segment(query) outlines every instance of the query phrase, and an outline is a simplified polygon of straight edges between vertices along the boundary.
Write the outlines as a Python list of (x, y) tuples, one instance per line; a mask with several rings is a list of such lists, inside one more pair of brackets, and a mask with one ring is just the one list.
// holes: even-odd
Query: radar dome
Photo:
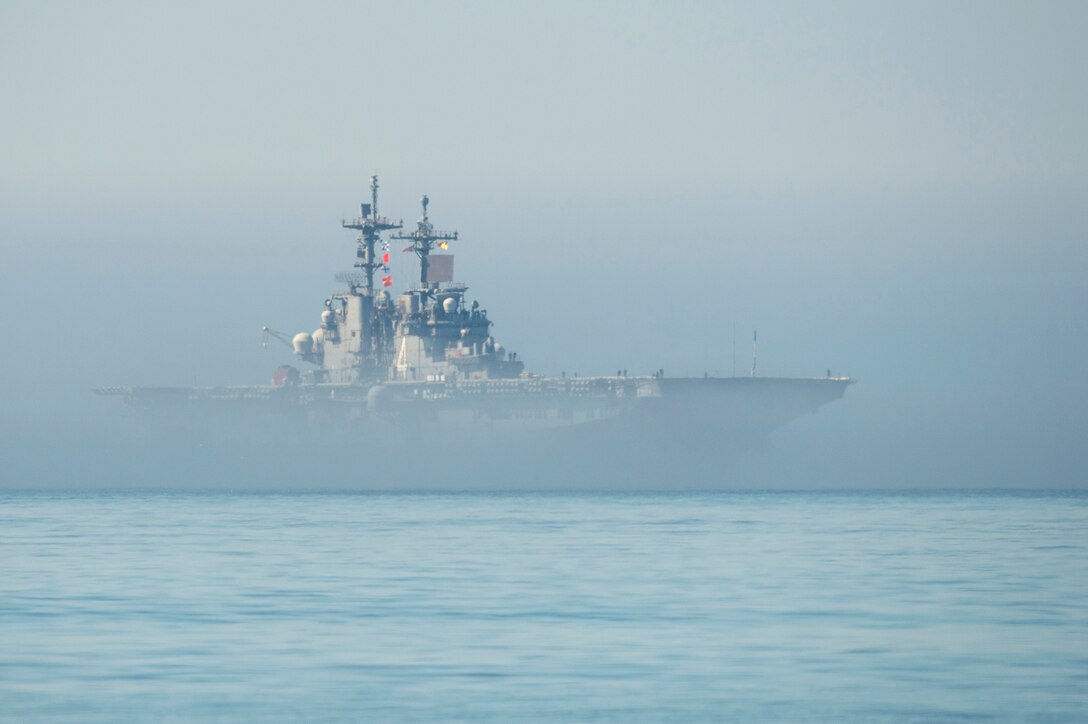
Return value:
[(301, 355), (308, 354), (312, 354), (313, 350), (313, 338), (309, 333), (301, 332), (293, 337), (292, 342), (293, 348), (295, 353)]
[(443, 301), (442, 305), (444, 313), (450, 314), (454, 312), (457, 306), (457, 301), (452, 297), (448, 297)]
[(321, 317), (322, 326), (328, 327), (332, 325), (334, 317), (334, 314), (331, 310), (327, 309), (322, 312)]

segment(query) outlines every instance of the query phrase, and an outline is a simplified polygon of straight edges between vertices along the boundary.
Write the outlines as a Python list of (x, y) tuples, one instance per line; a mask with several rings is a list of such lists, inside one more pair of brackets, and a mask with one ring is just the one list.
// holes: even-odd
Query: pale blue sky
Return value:
[(4, 196), (34, 203), (74, 195), (87, 184), (119, 196), (168, 190), (199, 201), (225, 187), (258, 190), (301, 184), (336, 188), (379, 168), (392, 177), (488, 188), (517, 184), (539, 193), (562, 187), (573, 195), (636, 196), (650, 184), (675, 194), (696, 193), (712, 198), (738, 190), (900, 191), (961, 188), (1084, 187), (1088, 157), (1083, 128), (1087, 110), (1084, 3), (553, 3), (165, 3), (4, 2), (0, 11), (3, 152), (0, 161)]

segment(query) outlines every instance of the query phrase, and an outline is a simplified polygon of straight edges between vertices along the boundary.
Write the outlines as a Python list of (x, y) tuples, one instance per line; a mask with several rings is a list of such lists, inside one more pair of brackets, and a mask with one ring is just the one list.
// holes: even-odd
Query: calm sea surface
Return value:
[(1088, 495), (1027, 493), (579, 495), (64, 494), (0, 493), (0, 719), (8, 721), (586, 720), (879, 721), (1088, 721)]

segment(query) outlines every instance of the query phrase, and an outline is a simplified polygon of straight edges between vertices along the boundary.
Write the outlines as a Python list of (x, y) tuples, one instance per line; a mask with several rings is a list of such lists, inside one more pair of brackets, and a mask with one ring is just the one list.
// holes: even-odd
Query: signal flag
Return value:
[(382, 286), (387, 287), (393, 286), (393, 280), (391, 276), (387, 275), (382, 277)]

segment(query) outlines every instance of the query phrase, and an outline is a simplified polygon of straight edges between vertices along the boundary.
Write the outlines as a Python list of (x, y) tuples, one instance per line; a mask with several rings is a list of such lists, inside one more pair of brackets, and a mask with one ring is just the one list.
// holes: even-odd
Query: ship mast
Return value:
[(353, 220), (342, 220), (342, 227), (358, 231), (357, 239), (358, 243), (357, 255), (359, 259), (354, 266), (365, 271), (365, 290), (363, 294), (363, 349), (370, 350), (373, 338), (374, 284), (374, 276), (375, 270), (384, 266), (386, 262), (375, 254), (375, 247), (383, 231), (402, 228), (403, 224), (378, 215), (378, 176), (371, 176), (371, 204), (362, 203), (360, 207), (361, 215)]
[(393, 222), (389, 219), (378, 215), (378, 176), (371, 176), (371, 204), (360, 204), (361, 216), (354, 219), (342, 221), (342, 227), (360, 231), (357, 237), (359, 244), (357, 255), (360, 260), (353, 266), (363, 269), (366, 275), (366, 287), (368, 296), (373, 296), (374, 288), (374, 271), (384, 265), (375, 255), (375, 246), (379, 239), (382, 231), (402, 228), (403, 222)]
[(408, 233), (400, 232), (392, 235), (391, 238), (401, 240), (407, 240), (411, 242), (411, 249), (420, 257), (420, 282), (423, 289), (428, 288), (429, 255), (437, 242), (444, 249), (447, 241), (458, 240), (458, 232), (436, 231), (428, 216), (429, 197), (425, 194), (421, 199), (422, 215), (418, 222), (416, 231)]

